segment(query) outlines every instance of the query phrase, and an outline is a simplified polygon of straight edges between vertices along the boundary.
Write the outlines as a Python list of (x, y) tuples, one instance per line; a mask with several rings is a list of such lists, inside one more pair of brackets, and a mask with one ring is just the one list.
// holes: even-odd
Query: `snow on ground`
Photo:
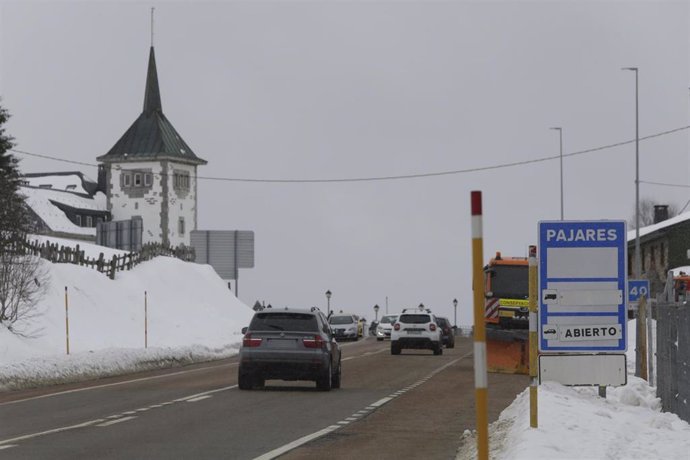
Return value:
[[(116, 279), (112, 280), (92, 269), (69, 264), (54, 264), (42, 261), (48, 269), (51, 279), (48, 292), (37, 308), (43, 313), (36, 322), (30, 325), (31, 338), (18, 337), (0, 325), (0, 390), (21, 388), (46, 383), (58, 383), (225, 357), (236, 354), (242, 336), (239, 330), (250, 321), (253, 311), (236, 298), (210, 266), (183, 262), (173, 258), (159, 257), (139, 265), (130, 271), (118, 272)], [(70, 356), (66, 356), (65, 286), (68, 290)], [(147, 294), (148, 348), (144, 349), (145, 333), (145, 290)]]
[[(621, 387), (608, 387), (606, 399), (599, 397), (597, 388), (583, 387), (568, 387), (552, 382), (543, 382), (538, 389), (538, 428), (530, 429), (529, 390), (523, 391), (489, 428), (490, 458), (503, 460), (524, 459), (605, 459), (609, 460), (646, 459), (690, 459), (690, 425), (674, 414), (661, 412), (661, 402), (656, 396), (656, 388), (634, 375), (635, 361), (635, 321), (630, 321), (628, 328), (630, 335), (627, 354), (628, 384)], [(462, 435), (462, 443), (457, 456), (457, 460), (476, 459), (476, 435), (468, 430)]]

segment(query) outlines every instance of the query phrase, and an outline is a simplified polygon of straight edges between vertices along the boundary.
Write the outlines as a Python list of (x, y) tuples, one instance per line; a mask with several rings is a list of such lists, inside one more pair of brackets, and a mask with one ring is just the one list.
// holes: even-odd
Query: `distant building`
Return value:
[[(665, 284), (668, 270), (679, 267), (690, 265), (689, 255), (690, 247), (690, 211), (668, 219), (667, 206), (655, 206), (655, 224), (640, 228), (641, 278), (650, 280), (651, 298), (662, 292)], [(635, 238), (636, 230), (628, 230), (628, 277), (633, 278), (635, 255)]]
[(142, 243), (156, 242), (171, 246), (190, 245), (190, 231), (197, 229), (197, 167), (208, 163), (194, 154), (163, 113), (153, 45), (150, 50), (143, 108), (142, 112), (130, 127), (107, 153), (97, 158), (103, 168), (106, 196), (106, 207), (115, 221), (125, 221), (140, 217), (143, 224)]
[(19, 192), (24, 198), (35, 233), (66, 238), (93, 241), (96, 234), (96, 227), (98, 223), (110, 220), (110, 214), (106, 209), (106, 195), (100, 191), (97, 183), (90, 180), (80, 172), (55, 172), (53, 173), (35, 173), (23, 175)]

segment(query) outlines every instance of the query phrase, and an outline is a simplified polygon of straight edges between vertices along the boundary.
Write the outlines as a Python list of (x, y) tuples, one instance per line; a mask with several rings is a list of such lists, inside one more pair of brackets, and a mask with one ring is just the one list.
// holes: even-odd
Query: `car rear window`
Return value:
[(381, 323), (383, 324), (387, 324), (395, 322), (396, 316), (385, 316), (381, 319)]
[(351, 316), (334, 316), (332, 317), (331, 317), (329, 322), (334, 325), (345, 324), (351, 324), (355, 322)]
[(399, 317), (399, 322), (403, 323), (412, 324), (421, 324), (430, 322), (430, 316), (427, 314), (404, 314)]
[(279, 313), (256, 313), (250, 324), (249, 329), (255, 331), (269, 331), (274, 330), (285, 331), (308, 332), (313, 332), (318, 330), (318, 324), (315, 316), (307, 313), (298, 313), (283, 312)]

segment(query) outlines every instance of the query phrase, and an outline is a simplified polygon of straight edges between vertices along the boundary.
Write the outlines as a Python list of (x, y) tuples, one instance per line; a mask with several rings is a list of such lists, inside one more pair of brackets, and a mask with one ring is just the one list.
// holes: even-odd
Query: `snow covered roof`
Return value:
[(28, 185), (33, 187), (48, 188), (85, 194), (91, 194), (84, 188), (84, 181), (93, 183), (93, 181), (80, 172), (57, 172), (55, 173), (31, 173), (22, 175), (22, 180)]
[(53, 202), (62, 204), (73, 208), (94, 211), (106, 211), (106, 196), (100, 192), (96, 193), (93, 198), (83, 196), (70, 192), (48, 188), (38, 188), (26, 186), (20, 187), (20, 193), (25, 196), (25, 201), (30, 208), (35, 212), (52, 231), (83, 235), (95, 236), (97, 229), (77, 226), (67, 217), (63, 211), (53, 204)]
[[(659, 223), (640, 228), (639, 234), (641, 239), (644, 236), (651, 234), (659, 230), (681, 223), (685, 221), (690, 220), (690, 211), (688, 211), (672, 218), (663, 221)], [(634, 229), (627, 232), (627, 241), (629, 242), (635, 240), (636, 234), (635, 236), (636, 230)]]

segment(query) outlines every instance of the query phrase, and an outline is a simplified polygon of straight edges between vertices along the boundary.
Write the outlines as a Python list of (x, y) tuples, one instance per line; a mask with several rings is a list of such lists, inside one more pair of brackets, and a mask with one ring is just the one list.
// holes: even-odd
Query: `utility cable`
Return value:
[[(336, 183), (381, 181), (402, 180), (433, 177), (462, 174), (507, 168), (543, 162), (560, 158), (560, 154), (533, 159), (472, 168), (402, 175), (331, 179), (274, 179), (197, 176), (198, 180), (256, 183)], [(636, 142), (635, 139), (563, 154), (563, 157), (572, 157), (627, 145)], [(85, 166), (98, 167), (96, 164), (64, 159), (52, 156), (33, 153), (15, 149), (9, 149), (13, 152), (25, 155)], [(640, 140), (646, 140), (671, 134), (690, 129), (690, 125), (677, 128), (641, 137)], [(675, 185), (640, 181), (653, 185), (664, 185), (673, 186)]]

